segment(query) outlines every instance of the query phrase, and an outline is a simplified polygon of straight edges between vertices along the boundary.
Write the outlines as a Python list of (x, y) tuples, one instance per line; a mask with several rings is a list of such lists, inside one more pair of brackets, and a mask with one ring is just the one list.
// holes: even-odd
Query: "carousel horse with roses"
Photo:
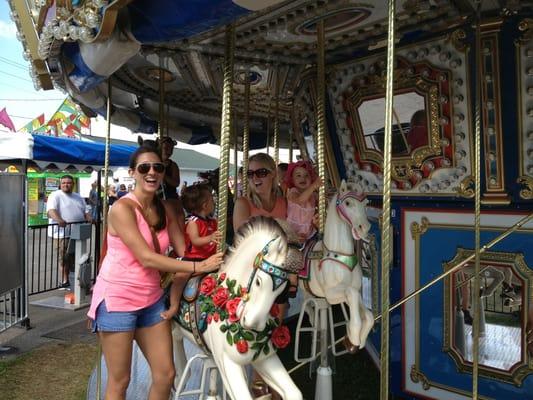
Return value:
[(205, 353), (211, 356), (219, 370), (225, 389), (232, 399), (241, 400), (252, 399), (248, 386), (245, 366), (250, 364), (269, 386), (276, 390), (283, 399), (302, 400), (302, 395), (276, 354), (276, 350), (290, 344), (290, 334), (286, 326), (279, 326), (278, 318), (279, 310), (274, 302), (287, 286), (289, 271), (284, 266), (288, 248), (286, 235), (274, 219), (263, 217), (253, 217), (236, 232), (233, 246), (226, 255), (219, 271), (189, 281), (184, 291), (179, 310), (173, 322), (174, 351), (177, 383), (186, 366), (186, 360), (182, 339), (187, 338), (198, 345)]
[[(346, 348), (349, 352), (354, 353), (365, 345), (367, 337), (374, 323), (373, 314), (364, 305), (361, 294), (362, 284), (362, 271), (357, 259), (354, 240), (366, 240), (370, 227), (365, 207), (369, 203), (362, 191), (354, 191), (349, 189), (344, 179), (338, 191), (329, 202), (323, 237), (321, 241), (309, 244), (304, 252), (304, 268), (300, 274), (300, 286), (305, 292), (305, 296), (312, 296), (324, 298), (331, 305), (343, 303), (347, 304), (349, 308), (349, 319), (347, 323), (347, 335), (343, 341)], [(321, 258), (308, 257), (311, 254), (322, 254)]]

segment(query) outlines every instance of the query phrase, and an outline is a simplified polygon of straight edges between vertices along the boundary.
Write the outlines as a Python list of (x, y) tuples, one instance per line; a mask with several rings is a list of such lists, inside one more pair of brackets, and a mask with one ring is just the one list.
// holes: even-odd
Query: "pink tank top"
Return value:
[[(314, 234), (315, 229), (312, 223), (312, 220), (315, 213), (316, 199), (313, 195), (304, 206), (288, 200), (287, 203), (287, 221), (294, 232), (300, 236), (306, 238), (308, 238)], [(298, 193), (296, 188), (291, 188), (289, 193)]]
[[(146, 268), (140, 264), (131, 251), (119, 237), (107, 233), (107, 252), (105, 256), (95, 284), (90, 308), (87, 315), (94, 320), (97, 307), (105, 299), (107, 311), (135, 311), (152, 305), (164, 294), (160, 286), (160, 274), (158, 270), (151, 268)], [(135, 209), (137, 225), (141, 234), (150, 248), (154, 249), (153, 241), (149, 226), (139, 211)], [(169, 237), (167, 227), (157, 233), (161, 251), (165, 254), (169, 246)], [(123, 198), (129, 198), (138, 203), (138, 199), (130, 192)]]
[(250, 209), (250, 217), (257, 216), (263, 216), (275, 218), (280, 218), (285, 219), (287, 216), (287, 206), (286, 199), (282, 197), (277, 197), (276, 202), (274, 208), (270, 212), (265, 210), (261, 208), (256, 207), (251, 200), (245, 197), (249, 205)]

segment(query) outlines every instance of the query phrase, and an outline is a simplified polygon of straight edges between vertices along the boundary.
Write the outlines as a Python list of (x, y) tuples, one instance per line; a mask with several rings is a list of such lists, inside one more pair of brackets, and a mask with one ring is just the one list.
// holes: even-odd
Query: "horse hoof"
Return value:
[(359, 350), (359, 346), (353, 344), (348, 337), (349, 336), (345, 336), (343, 340), (343, 344), (345, 348), (350, 354), (354, 354), (358, 352)]

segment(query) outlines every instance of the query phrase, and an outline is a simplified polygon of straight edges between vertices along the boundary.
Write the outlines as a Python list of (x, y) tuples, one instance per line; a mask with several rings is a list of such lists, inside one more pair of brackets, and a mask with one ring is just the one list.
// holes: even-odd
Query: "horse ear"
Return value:
[(144, 141), (144, 139), (140, 136), (138, 136), (137, 141), (138, 145), (141, 146), (142, 146), (142, 145)]
[(341, 194), (347, 192), (348, 190), (346, 181), (343, 179), (341, 182), (340, 188), (340, 192)]

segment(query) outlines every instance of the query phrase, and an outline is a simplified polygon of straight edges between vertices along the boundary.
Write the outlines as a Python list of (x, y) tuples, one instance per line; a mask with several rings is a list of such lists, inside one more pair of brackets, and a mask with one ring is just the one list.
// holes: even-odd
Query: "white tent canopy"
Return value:
[(33, 159), (33, 149), (34, 141), (31, 134), (19, 132), (0, 132), (0, 160), (11, 159)]

